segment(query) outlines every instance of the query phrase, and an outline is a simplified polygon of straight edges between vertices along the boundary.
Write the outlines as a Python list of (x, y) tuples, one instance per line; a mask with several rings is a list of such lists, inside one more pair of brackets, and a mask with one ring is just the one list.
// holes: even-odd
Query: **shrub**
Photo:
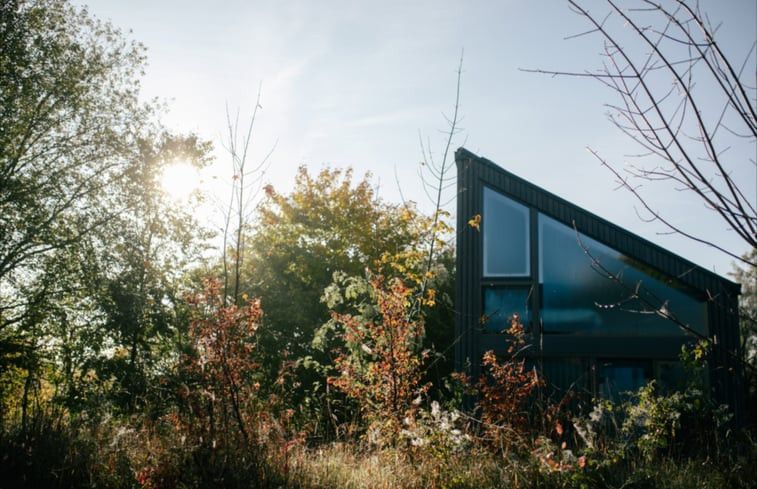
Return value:
[(362, 415), (369, 424), (369, 430), (388, 437), (392, 443), (396, 442), (405, 418), (414, 419), (422, 394), (426, 392), (429, 386), (422, 383), (422, 365), (429, 352), (419, 351), (424, 331), (423, 321), (412, 319), (409, 314), (411, 290), (397, 277), (387, 284), (381, 275), (369, 280), (378, 308), (372, 316), (333, 313), (334, 320), (343, 327), (342, 338), (346, 347), (340, 350), (334, 362), (338, 375), (328, 377), (328, 382), (348, 396), (361, 402)]
[(485, 441), (493, 447), (507, 450), (514, 447), (523, 449), (527, 444), (525, 437), (530, 431), (530, 422), (527, 412), (528, 404), (531, 399), (535, 389), (543, 384), (535, 370), (527, 370), (524, 359), (519, 356), (526, 346), (525, 331), (516, 313), (511, 320), (511, 326), (505, 333), (510, 336), (510, 343), (507, 350), (508, 358), (498, 358), (491, 350), (484, 353), (482, 363), (485, 372), (478, 380), (478, 405)]

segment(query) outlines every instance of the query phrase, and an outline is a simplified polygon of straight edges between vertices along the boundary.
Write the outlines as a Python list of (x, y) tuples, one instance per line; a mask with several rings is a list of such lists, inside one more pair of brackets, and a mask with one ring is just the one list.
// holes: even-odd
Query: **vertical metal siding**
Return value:
[[(461, 148), (455, 153), (458, 172), (457, 239), (456, 337), (460, 338), (456, 346), (456, 368), (461, 369), (469, 358), (476, 372), (479, 359), (477, 326), (481, 315), (482, 235), (466, 223), (475, 214), (481, 214), (482, 190), (485, 184), (571, 227), (574, 221), (579, 231), (634, 259), (646, 264), (698, 291), (705, 297), (709, 293), (715, 297), (708, 305), (709, 326), (711, 334), (716, 335), (721, 346), (738, 355), (740, 349), (737, 309), (737, 298), (740, 286), (699, 267), (504, 170), (492, 162)], [(741, 365), (721, 350), (714, 355), (712, 373), (712, 382), (716, 399), (733, 405), (737, 415), (743, 414), (743, 374)]]

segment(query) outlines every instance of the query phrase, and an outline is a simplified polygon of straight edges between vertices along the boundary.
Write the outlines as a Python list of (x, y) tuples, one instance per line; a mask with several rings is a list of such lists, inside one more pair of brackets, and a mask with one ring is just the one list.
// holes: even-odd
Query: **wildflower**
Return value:
[(601, 406), (597, 404), (589, 415), (590, 420), (594, 423), (598, 423), (601, 419), (603, 414), (603, 410)]
[(441, 413), (440, 405), (439, 405), (438, 401), (434, 400), (431, 404), (431, 415), (436, 419), (438, 419)]

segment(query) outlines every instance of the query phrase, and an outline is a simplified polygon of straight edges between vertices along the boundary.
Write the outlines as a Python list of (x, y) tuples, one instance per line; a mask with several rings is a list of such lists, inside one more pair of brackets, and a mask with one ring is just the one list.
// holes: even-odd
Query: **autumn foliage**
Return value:
[(260, 364), (255, 360), (256, 333), (263, 313), (258, 299), (252, 299), (242, 306), (224, 304), (219, 280), (207, 278), (204, 283), (205, 287), (201, 293), (188, 298), (194, 316), (191, 322), (189, 333), (192, 343), (191, 353), (185, 357), (183, 368), (188, 382), (182, 385), (180, 393), (184, 399), (183, 425), (202, 442), (214, 446), (222, 439), (225, 443), (240, 436), (245, 443), (249, 440), (256, 410), (255, 402), (260, 385), (253, 376)]
[(526, 345), (524, 327), (516, 313), (511, 319), (511, 326), (505, 333), (511, 337), (506, 358), (498, 358), (491, 349), (483, 354), (482, 365), (486, 373), (478, 380), (479, 407), (481, 412), (481, 421), (486, 440), (496, 446), (511, 445), (527, 432), (529, 425), (527, 410), (527, 403), (536, 389), (543, 384), (534, 370), (526, 369), (525, 361), (520, 355)]
[(340, 314), (334, 313), (334, 319), (343, 326), (343, 336), (346, 346), (345, 351), (340, 351), (334, 363), (339, 374), (328, 379), (330, 384), (362, 403), (362, 414), (373, 426), (392, 438), (398, 434), (405, 418), (413, 418), (420, 402), (419, 397), (430, 387), (422, 383), (422, 367), (428, 353), (419, 350), (424, 330), (423, 322), (408, 316), (412, 290), (399, 279), (395, 278), (387, 283), (382, 275), (370, 280), (378, 306), (375, 316), (368, 318), (362, 315)]

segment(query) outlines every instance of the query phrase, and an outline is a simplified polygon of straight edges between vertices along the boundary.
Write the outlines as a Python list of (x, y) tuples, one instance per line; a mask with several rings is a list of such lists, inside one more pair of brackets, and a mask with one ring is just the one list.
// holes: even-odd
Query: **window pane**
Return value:
[(484, 246), (484, 276), (526, 276), (530, 273), (529, 252), (528, 246), (529, 240), (529, 211), (527, 207), (517, 203), (497, 192), (485, 187), (484, 192), (484, 212), (482, 221)]
[(652, 365), (651, 361), (607, 361), (600, 364), (598, 392), (600, 397), (617, 401), (621, 401), (626, 397), (627, 393), (636, 391), (652, 379)]
[[(658, 314), (663, 305), (667, 311), (699, 333), (706, 334), (707, 314), (706, 303), (693, 298), (674, 286), (675, 282), (610, 248), (581, 234), (577, 235), (573, 229), (540, 214), (540, 282), (542, 286), (542, 304), (541, 317), (545, 333), (633, 336), (677, 336), (685, 333), (676, 324)], [(593, 258), (607, 271), (602, 274), (596, 265), (592, 267)], [(610, 278), (610, 273), (619, 279)]]
[(488, 332), (500, 333), (510, 328), (512, 315), (516, 313), (518, 314), (527, 331), (530, 330), (531, 313), (531, 309), (528, 304), (529, 296), (529, 289), (524, 287), (517, 288), (487, 288), (484, 292), (484, 313), (488, 317), (484, 328)]

